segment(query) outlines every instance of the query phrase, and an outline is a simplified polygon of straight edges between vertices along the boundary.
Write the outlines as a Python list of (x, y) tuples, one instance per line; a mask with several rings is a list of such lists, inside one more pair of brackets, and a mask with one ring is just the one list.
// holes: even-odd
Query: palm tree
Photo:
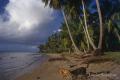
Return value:
[(78, 53), (76, 54), (82, 53), (78, 48), (75, 43), (72, 36), (68, 23), (64, 10), (64, 8), (62, 2), (59, 0), (41, 0), (46, 3), (45, 4), (45, 5), (49, 5), (51, 7), (55, 9), (57, 9), (61, 10), (61, 11), (63, 15), (66, 26), (68, 31), (69, 35), (70, 38), (76, 53)]
[[(87, 35), (86, 30), (84, 26), (85, 25), (82, 25), (82, 26), (84, 33), (87, 46), (88, 49), (86, 50), (89, 51), (90, 49), (89, 40)], [(83, 21), (79, 18), (80, 19), (80, 23), (83, 24), (83, 23)]]
[[(70, 11), (69, 16), (71, 16), (72, 14), (73, 19), (76, 18), (76, 16), (79, 16), (80, 23), (84, 23), (83, 22), (80, 16), (81, 12), (80, 10), (81, 2), (81, 1), (75, 0), (72, 0), (68, 1), (68, 3), (67, 10)], [(85, 26), (86, 27), (82, 26), (84, 31), (87, 42), (88, 49), (88, 51), (90, 47), (89, 44), (90, 42), (90, 45), (94, 48), (92, 49), (96, 50), (96, 47), (90, 36), (89, 31), (88, 33), (88, 28), (87, 21), (85, 8), (84, 1), (82, 0), (82, 3), (83, 9), (82, 10), (84, 14), (84, 20)], [(78, 18), (79, 17), (77, 17), (77, 18)]]
[(101, 50), (102, 50), (103, 38), (104, 32), (103, 34), (103, 29), (102, 16), (100, 7), (99, 2), (99, 0), (96, 0), (96, 3), (98, 12), (100, 24), (100, 34), (99, 38), (98, 49)]
[(96, 47), (90, 36), (89, 31), (88, 33), (88, 28), (86, 15), (85, 7), (84, 0), (82, 0), (83, 11), (84, 17), (85, 30), (85, 32), (87, 35), (89, 42), (93, 48), (95, 51), (96, 49)]

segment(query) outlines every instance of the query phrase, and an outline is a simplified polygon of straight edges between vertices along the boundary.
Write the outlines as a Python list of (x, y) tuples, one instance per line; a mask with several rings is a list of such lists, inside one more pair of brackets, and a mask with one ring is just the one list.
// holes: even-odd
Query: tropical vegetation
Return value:
[(51, 8), (55, 9), (60, 10), (63, 15), (64, 19), (64, 21), (61, 26), (59, 30), (55, 33), (54, 33), (49, 37), (47, 42), (45, 44), (41, 44), (39, 47), (41, 52), (48, 53), (53, 53), (70, 52), (78, 54), (88, 53), (92, 53), (95, 55), (102, 55), (104, 51), (120, 51), (120, 5), (120, 1), (118, 0), (42, 0), (45, 4), (45, 6), (49, 5)]

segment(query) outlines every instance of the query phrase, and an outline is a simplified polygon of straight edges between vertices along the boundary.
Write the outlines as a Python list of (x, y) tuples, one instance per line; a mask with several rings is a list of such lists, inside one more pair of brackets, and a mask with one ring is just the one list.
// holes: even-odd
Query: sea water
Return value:
[(41, 55), (39, 54), (41, 53), (36, 53), (22, 52), (1, 52), (0, 55), (0, 80), (13, 80), (17, 77), (25, 73), (30, 71), (36, 67), (45, 60), (45, 56)]

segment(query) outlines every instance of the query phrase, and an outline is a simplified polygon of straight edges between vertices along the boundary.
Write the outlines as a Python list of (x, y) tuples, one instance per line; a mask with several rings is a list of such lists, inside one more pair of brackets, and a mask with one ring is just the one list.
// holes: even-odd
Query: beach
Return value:
[[(65, 67), (66, 65), (66, 61), (62, 60), (58, 61), (52, 61), (54, 62), (50, 61), (46, 60), (45, 62), (44, 60), (44, 63), (39, 65), (37, 68), (32, 71), (21, 76), (15, 79), (18, 80), (64, 80), (62, 76), (58, 73), (59, 68)], [(48, 57), (50, 58), (49, 59), (53, 57), (53, 55)]]
[(24, 74), (25, 73), (29, 72), (34, 69), (39, 65), (42, 64), (47, 57), (43, 55), (42, 55), (39, 53), (24, 52), (3, 52), (5, 53), (1, 52), (0, 55), (0, 80), (13, 80), (17, 77)]
[[(30, 72), (29, 73), (25, 73), (25, 74), (16, 78), (16, 80), (65, 80), (65, 77), (64, 79), (63, 75), (60, 74), (59, 71), (60, 68), (64, 68), (68, 69), (68, 66), (70, 66), (70, 63), (67, 61), (63, 59), (64, 60), (57, 59), (59, 60), (51, 60), (49, 59), (53, 59), (53, 55), (50, 55), (48, 60), (47, 60), (42, 64), (40, 65), (36, 68)], [(95, 63), (91, 63), (87, 69), (87, 73), (91, 73), (92, 76), (93, 74), (93, 80), (113, 80), (111, 79), (115, 80), (119, 80), (120, 79), (119, 75), (120, 75), (119, 69), (120, 71), (120, 65), (117, 64), (111, 61), (104, 61), (106, 62)], [(77, 80), (82, 80), (80, 79), (74, 79)], [(71, 79), (66, 79), (69, 80), (73, 80)], [(59, 57), (58, 55), (57, 58)], [(85, 79), (88, 80), (90, 79)]]

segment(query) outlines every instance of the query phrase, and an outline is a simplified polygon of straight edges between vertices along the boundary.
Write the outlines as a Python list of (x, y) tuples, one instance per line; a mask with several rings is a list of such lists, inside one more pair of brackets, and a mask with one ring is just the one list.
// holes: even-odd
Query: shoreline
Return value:
[[(30, 72), (29, 73), (25, 73), (25, 74), (16, 78), (15, 80), (66, 80), (63, 77), (63, 75), (60, 75), (59, 70), (60, 68), (64, 68), (68, 69), (68, 66), (70, 66), (69, 62), (65, 60), (55, 60), (51, 58), (59, 58), (63, 57), (59, 54), (47, 54), (48, 58), (48, 59), (41, 64), (36, 68)], [(112, 77), (113, 77), (114, 80), (118, 80), (120, 79), (119, 75), (120, 75), (119, 69), (120, 71), (120, 65), (119, 65), (112, 61), (104, 61), (106, 62), (91, 63), (87, 69), (88, 74), (90, 72), (92, 72), (94, 74), (98, 74), (96, 75), (95, 75), (94, 80), (111, 80), (105, 77), (107, 76), (99, 76), (100, 75), (99, 73), (106, 75), (110, 75), (112, 74), (116, 75), (116, 79), (114, 79), (114, 76), (109, 76)], [(97, 79), (96, 76), (98, 76)], [(109, 72), (111, 73), (106, 73)]]
[(15, 80), (16, 78), (17, 77), (23, 75), (23, 74), (28, 72), (28, 73), (35, 69), (37, 66), (38, 68), (38, 65), (42, 64), (47, 57), (43, 55), (36, 53), (22, 52), (23, 53), (19, 52), (12, 52), (14, 53), (8, 52), (4, 52), (6, 53), (1, 53), (0, 56), (0, 65), (1, 63), (0, 68), (0, 80)]
[(59, 55), (53, 54), (55, 55), (51, 54), (47, 54), (48, 58), (48, 59), (47, 59), (41, 64), (37, 66), (39, 67), (37, 67), (28, 73), (26, 73), (16, 78), (15, 80), (63, 80), (62, 76), (59, 75), (58, 70), (59, 68), (65, 66), (65, 61), (62, 61), (50, 62), (49, 59), (54, 57), (59, 57)]

